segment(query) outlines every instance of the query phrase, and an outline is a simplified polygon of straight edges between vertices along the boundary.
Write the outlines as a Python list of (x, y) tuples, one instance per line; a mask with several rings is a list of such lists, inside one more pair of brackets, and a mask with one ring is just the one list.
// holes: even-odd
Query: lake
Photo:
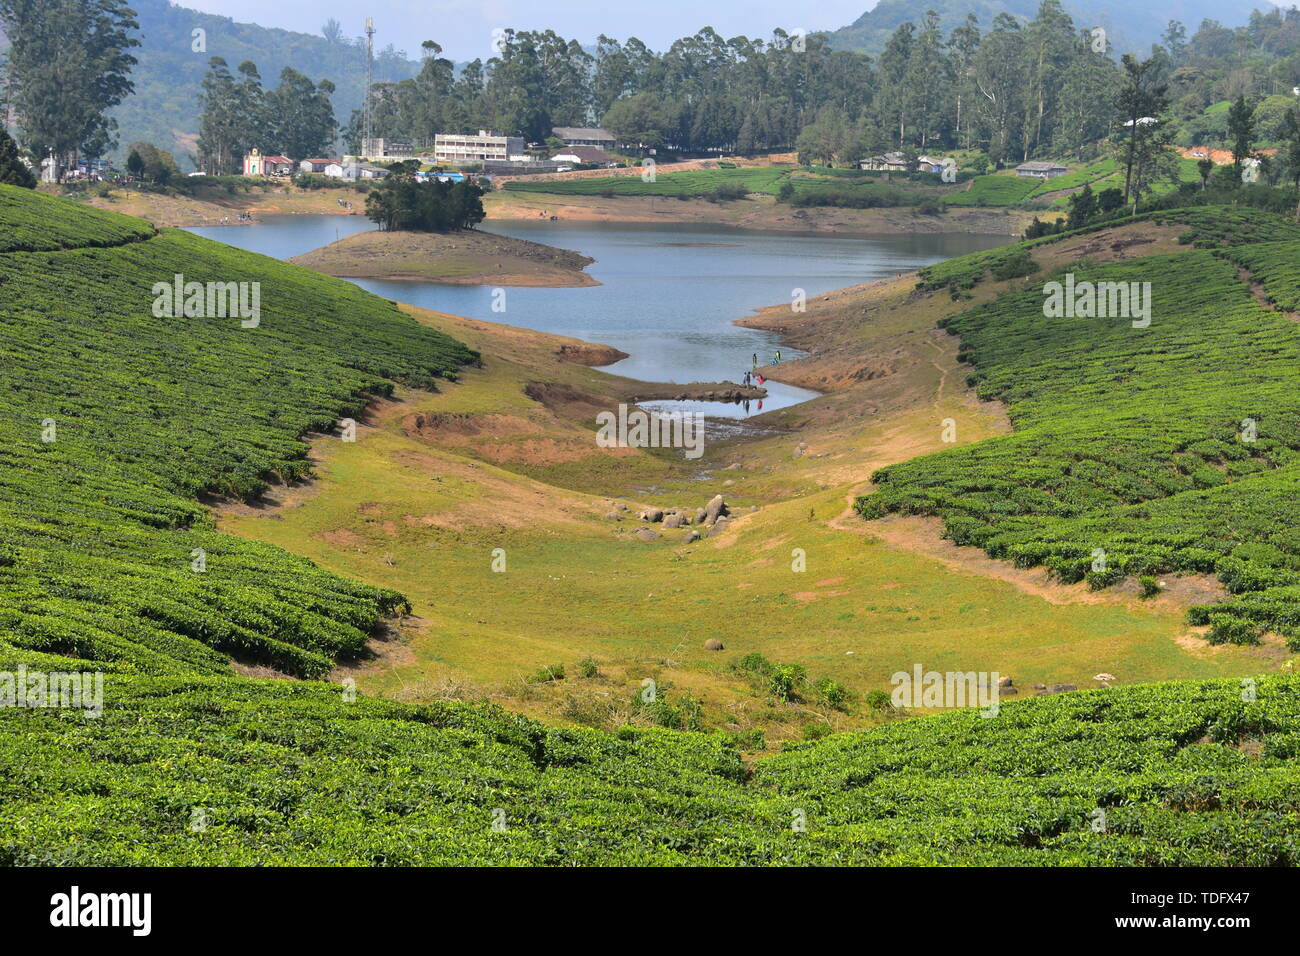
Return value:
[[(800, 289), (808, 299), (829, 291), (909, 271), (950, 257), (1003, 244), (1007, 237), (960, 235), (903, 235), (868, 237), (752, 231), (700, 224), (545, 223), (492, 221), (483, 229), (577, 251), (596, 260), (586, 271), (602, 285), (582, 288), (546, 288), (455, 286), (413, 281), (351, 280), (384, 297), (427, 308), (579, 338), (619, 348), (630, 356), (604, 370), (642, 380), (675, 382), (741, 380), (755, 353), (765, 366), (780, 348), (785, 361), (804, 354), (781, 346), (775, 334), (735, 326), (732, 321), (765, 306), (792, 301)], [(283, 259), (306, 252), (372, 226), (363, 216), (303, 216), (271, 217), (252, 226), (198, 227), (189, 231), (242, 248)], [(768, 380), (769, 398), (748, 407), (718, 403), (653, 403), (658, 407), (702, 411), (714, 417), (741, 417), (793, 405), (818, 394)]]

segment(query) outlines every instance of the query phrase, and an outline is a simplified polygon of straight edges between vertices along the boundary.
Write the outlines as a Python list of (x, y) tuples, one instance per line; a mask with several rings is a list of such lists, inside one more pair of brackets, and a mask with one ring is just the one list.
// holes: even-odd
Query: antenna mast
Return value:
[(366, 71), (365, 97), (363, 107), (363, 116), (364, 136), (361, 152), (368, 158), (373, 151), (372, 142), (373, 133), (372, 124), (371, 91), (373, 80), (373, 49), (374, 23), (373, 18), (367, 18), (365, 23), (367, 64)]

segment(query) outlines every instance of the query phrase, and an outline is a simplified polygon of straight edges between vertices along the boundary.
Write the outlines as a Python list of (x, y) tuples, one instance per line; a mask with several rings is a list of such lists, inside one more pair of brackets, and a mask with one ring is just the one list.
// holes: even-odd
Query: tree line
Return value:
[[(496, 56), (456, 68), (435, 41), (425, 41), (423, 68), (415, 78), (376, 86), (372, 102), (375, 136), (431, 141), (435, 133), (491, 128), (544, 143), (553, 126), (602, 125), (625, 143), (651, 148), (670, 147), (694, 153), (715, 150), (748, 153), (796, 146), (804, 157), (819, 162), (847, 162), (884, 149), (975, 148), (998, 164), (1048, 155), (1086, 159), (1122, 115), (1116, 100), (1125, 81), (1124, 66), (1102, 31), (1075, 22), (1058, 0), (1044, 0), (1028, 22), (1001, 13), (984, 28), (974, 14), (944, 37), (936, 12), (897, 28), (879, 57), (831, 49), (824, 35), (792, 35), (777, 29), (769, 40), (723, 37), (708, 27), (657, 54), (635, 37), (622, 42), (600, 35), (593, 53), (551, 31), (505, 31)], [(1167, 86), (1177, 133), (1186, 133), (1205, 106), (1243, 93), (1255, 102), (1289, 93), (1300, 81), (1300, 15), (1293, 9), (1252, 14), (1249, 24), (1233, 31), (1207, 19), (1189, 40), (1185, 26), (1172, 20), (1163, 42), (1151, 50), (1150, 81)], [(361, 112), (355, 112), (343, 132), (352, 149), (360, 148)], [(1273, 102), (1273, 125), (1280, 129), (1283, 109)]]
[(317, 83), (288, 66), (281, 71), (279, 83), (273, 90), (264, 88), (256, 64), (246, 60), (237, 67), (238, 78), (231, 74), (225, 59), (214, 55), (203, 79), (200, 96), (201, 111), (198, 156), (200, 169), (213, 176), (241, 172), (243, 156), (255, 147), (267, 155), (283, 154), (296, 160), (329, 155), (333, 150), (338, 128), (330, 98), (336, 87), (326, 78)]

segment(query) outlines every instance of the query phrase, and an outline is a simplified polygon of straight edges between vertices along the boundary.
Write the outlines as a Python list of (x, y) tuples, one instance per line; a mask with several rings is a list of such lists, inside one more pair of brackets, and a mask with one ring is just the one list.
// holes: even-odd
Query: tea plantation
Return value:
[[(378, 620), (404, 607), (403, 596), (343, 580), (281, 550), (215, 533), (200, 495), (254, 496), (270, 477), (307, 474), (305, 433), (324, 431), (400, 381), (431, 388), (477, 356), (350, 284), (204, 240), (0, 187), (6, 235), (47, 236), (49, 249), (0, 252), (0, 668), (105, 671), (103, 714), (0, 706), (0, 865), (271, 864), (677, 864), (1296, 865), (1300, 855), (1300, 678), (1282, 676), (1113, 688), (1009, 702), (991, 719), (969, 710), (894, 722), (874, 731), (834, 736), (748, 764), (724, 736), (630, 728), (618, 733), (550, 727), (490, 705), (391, 703), (310, 679), (360, 649)], [(1045, 324), (1031, 296), (1016, 295), (954, 319), (982, 390), (1010, 401), (1017, 434), (891, 469), (877, 497), (887, 508), (943, 512), (964, 537), (1072, 568), (1073, 549), (1101, 535), (1123, 565), (1167, 560), (1236, 570), (1259, 609), (1287, 605), (1294, 508), (1296, 330), (1283, 316), (1258, 306), (1225, 257), (1196, 251), (1122, 268), (1157, 284), (1155, 319), (1141, 333), (1119, 323)], [(180, 272), (188, 281), (261, 282), (261, 321), (246, 329), (238, 318), (154, 317), (152, 287)], [(269, 680), (235, 676), (229, 659), (272, 665), (308, 680)], [(1246, 449), (1233, 442), (1233, 421), (1255, 414), (1260, 440)]]
[(1023, 700), (986, 719), (969, 710), (897, 722), (881, 730), (834, 736), (746, 766), (720, 735), (629, 729), (617, 734), (552, 728), (489, 706), (446, 704), (416, 707), (361, 697), (349, 704), (328, 684), (227, 678), (109, 676), (104, 714), (97, 719), (50, 711), (0, 717), (0, 865), (264, 864), (367, 865), (459, 864), (1254, 865), (1296, 865), (1300, 855), (1300, 679), (1261, 677), (1249, 704), (1236, 681), (1147, 685)]
[[(477, 357), (465, 347), (418, 325), (391, 305), (347, 283), (171, 230), (155, 236), (149, 224), (5, 186), (0, 194), (6, 234), (59, 250), (0, 253), (0, 664), (49, 665), (71, 654), (111, 671), (157, 673), (224, 671), (230, 656), (302, 675), (323, 673), (335, 659), (357, 653), (380, 617), (404, 605), (401, 596), (346, 582), (282, 551), (216, 534), (198, 494), (256, 497), (272, 474), (291, 480), (308, 472), (303, 433), (330, 430), (340, 417), (359, 414), (370, 396), (392, 390), (394, 380), (429, 386)], [(177, 273), (188, 281), (260, 282), (260, 321), (256, 328), (242, 328), (241, 318), (155, 318), (153, 285), (173, 282)]]
[(1025, 567), (1043, 565), (1064, 580), (1106, 587), (1126, 576), (1198, 572), (1217, 575), (1237, 598), (1192, 611), (1192, 622), (1213, 625), (1212, 639), (1249, 643), (1271, 628), (1300, 649), (1300, 329), (1288, 316), (1260, 305), (1238, 274), (1238, 263), (1258, 267), (1269, 295), (1284, 303), (1294, 300), (1295, 242), (1233, 246), (1247, 234), (1270, 239), (1298, 231), (1295, 224), (1250, 209), (1204, 210), (1185, 215), (1185, 240), (1206, 250), (1074, 268), (1077, 280), (1151, 283), (1151, 326), (1136, 329), (1129, 318), (1045, 318), (1039, 277), (1027, 288), (950, 318), (942, 324), (962, 338), (960, 358), (974, 366), (969, 381), (983, 398), (1007, 402), (1015, 433), (882, 469), (875, 477), (880, 489), (856, 502), (868, 519), (892, 512), (942, 515), (949, 538)]

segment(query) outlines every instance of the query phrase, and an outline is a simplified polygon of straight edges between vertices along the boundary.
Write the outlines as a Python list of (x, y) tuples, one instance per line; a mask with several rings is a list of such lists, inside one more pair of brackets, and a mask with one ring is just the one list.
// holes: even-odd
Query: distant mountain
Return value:
[[(1157, 3), (1138, 3), (1131, 0), (1063, 0), (1063, 5), (1080, 28), (1104, 27), (1113, 45), (1121, 52), (1147, 52), (1152, 44), (1159, 41), (1170, 20), (1181, 20), (1190, 36), (1204, 19), (1214, 19), (1228, 27), (1244, 25), (1253, 9), (1271, 10), (1274, 6), (1266, 0), (1161, 0)], [(879, 54), (889, 37), (900, 24), (910, 21), (919, 24), (929, 9), (939, 13), (944, 34), (961, 24), (969, 13), (976, 13), (982, 31), (988, 30), (998, 13), (1009, 13), (1023, 20), (1032, 19), (1039, 6), (1039, 0), (882, 0), (849, 26), (829, 33), (833, 48)]]
[[(235, 22), (231, 19), (183, 8), (164, 0), (133, 0), (131, 5), (138, 13), (142, 46), (132, 51), (139, 61), (132, 74), (136, 93), (113, 112), (119, 124), (119, 139), (122, 149), (134, 140), (146, 140), (174, 153), (182, 168), (189, 169), (188, 155), (194, 151), (199, 127), (198, 97), (202, 78), (212, 55), (224, 57), (232, 73), (246, 59), (256, 63), (265, 86), (276, 86), (280, 71), (287, 65), (316, 81), (329, 78), (337, 87), (333, 100), (336, 118), (343, 124), (362, 103), (365, 77), (365, 46), (356, 38), (327, 39), (322, 36)], [(400, 80), (416, 74), (420, 65), (390, 47), (382, 52), (376, 49), (374, 75), (376, 81)], [(194, 29), (205, 30), (206, 52), (192, 52)]]

